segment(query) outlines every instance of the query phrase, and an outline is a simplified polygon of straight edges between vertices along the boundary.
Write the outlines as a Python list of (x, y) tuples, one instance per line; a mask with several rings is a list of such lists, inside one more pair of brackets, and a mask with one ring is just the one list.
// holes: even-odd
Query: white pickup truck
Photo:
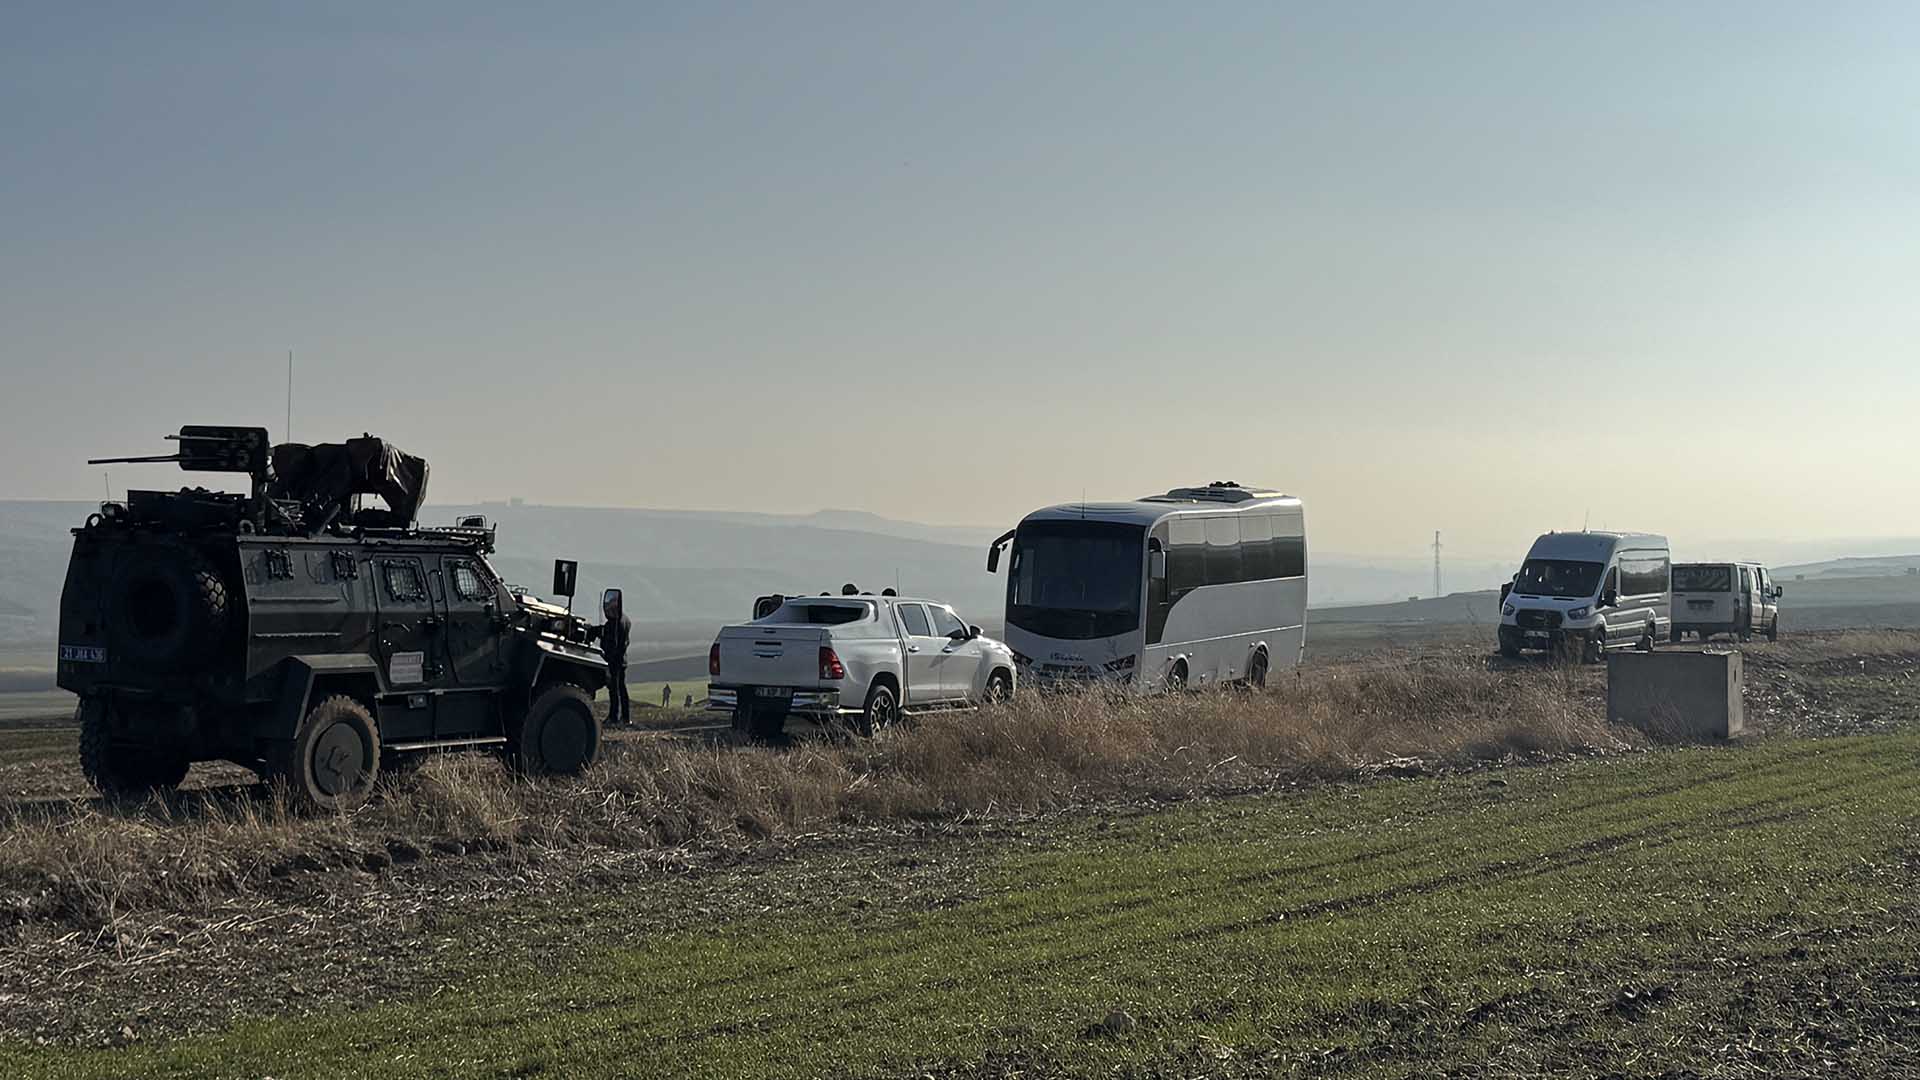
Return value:
[(709, 653), (709, 709), (732, 713), (735, 732), (747, 739), (777, 738), (791, 717), (823, 725), (845, 724), (868, 736), (895, 724), (903, 715), (967, 707), (1012, 696), (1015, 686), (1013, 654), (1004, 644), (984, 636), (938, 600), (860, 594), (783, 599), (771, 611), (750, 622), (722, 628)]

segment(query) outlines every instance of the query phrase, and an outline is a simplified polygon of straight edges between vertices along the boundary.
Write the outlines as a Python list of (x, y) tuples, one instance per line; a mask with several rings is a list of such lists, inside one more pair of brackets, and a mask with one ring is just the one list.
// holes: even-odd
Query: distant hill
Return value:
[(1777, 567), (1773, 572), (1781, 580), (1852, 577), (1889, 577), (1920, 573), (1920, 554), (1884, 555), (1838, 558), (1824, 561)]

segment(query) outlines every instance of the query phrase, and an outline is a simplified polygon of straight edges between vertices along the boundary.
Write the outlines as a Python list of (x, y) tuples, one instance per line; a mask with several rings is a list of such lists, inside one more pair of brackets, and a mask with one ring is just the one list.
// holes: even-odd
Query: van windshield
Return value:
[(1710, 592), (1729, 592), (1733, 590), (1731, 566), (1723, 565), (1681, 565), (1673, 566), (1672, 579), (1673, 591)]
[(1512, 591), (1520, 595), (1568, 598), (1585, 598), (1594, 596), (1606, 564), (1584, 561), (1544, 559), (1529, 559), (1523, 564)]

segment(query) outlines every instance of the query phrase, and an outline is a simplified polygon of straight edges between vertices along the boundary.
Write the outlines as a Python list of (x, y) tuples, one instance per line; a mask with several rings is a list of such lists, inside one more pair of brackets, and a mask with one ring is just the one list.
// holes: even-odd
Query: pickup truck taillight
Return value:
[(833, 649), (828, 646), (820, 646), (818, 655), (819, 663), (819, 677), (823, 680), (837, 680), (844, 679), (846, 674), (844, 666)]
[(720, 673), (720, 644), (716, 641), (710, 648), (708, 665), (710, 677), (718, 677)]

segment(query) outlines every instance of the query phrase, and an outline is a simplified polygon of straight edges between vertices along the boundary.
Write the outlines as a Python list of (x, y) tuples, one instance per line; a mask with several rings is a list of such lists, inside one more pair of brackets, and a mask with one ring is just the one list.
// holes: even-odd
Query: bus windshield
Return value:
[(1039, 636), (1058, 639), (1085, 640), (1127, 633), (1139, 629), (1143, 586), (1144, 530), (1141, 526), (1097, 521), (1044, 521), (1022, 525), (1013, 541), (1006, 615), (1007, 622)]
[(1549, 559), (1528, 559), (1523, 565), (1513, 587), (1513, 592), (1520, 595), (1568, 598), (1585, 598), (1594, 596), (1605, 567), (1602, 563), (1584, 561)]

